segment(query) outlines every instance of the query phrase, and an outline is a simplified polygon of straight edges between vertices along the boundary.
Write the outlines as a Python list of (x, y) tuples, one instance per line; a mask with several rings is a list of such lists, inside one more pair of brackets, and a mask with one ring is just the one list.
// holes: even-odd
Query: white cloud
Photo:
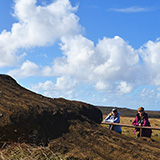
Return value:
[(147, 73), (147, 79), (145, 80), (149, 81), (150, 84), (155, 85), (160, 85), (160, 75), (159, 71), (160, 65), (160, 60), (159, 62), (160, 56), (159, 52), (160, 50), (160, 42), (158, 38), (155, 42), (151, 41), (149, 41), (141, 47), (139, 51), (143, 61), (143, 63), (145, 67), (145, 71), (143, 71)]
[(121, 93), (130, 93), (132, 91), (133, 87), (130, 85), (126, 83), (128, 82), (123, 81), (122, 80), (118, 86), (118, 91)]
[[(83, 80), (87, 78), (87, 79), (90, 78), (92, 70), (93, 63), (95, 54), (94, 51), (94, 43), (81, 35), (77, 35), (73, 37), (63, 37), (62, 40), (61, 49), (64, 55), (62, 58), (59, 58), (55, 59), (53, 67), (55, 73), (59, 74), (72, 75), (75, 77), (79, 79), (83, 79)], [(92, 60), (93, 58), (93, 62)]]
[[(121, 38), (117, 36), (113, 38), (108, 38), (104, 37), (101, 41), (100, 39), (98, 43), (95, 47), (94, 43), (81, 35), (75, 35), (77, 36), (65, 37), (62, 38), (61, 48), (63, 56), (55, 59), (53, 66), (43, 66), (40, 72), (40, 67), (36, 66), (32, 73), (38, 74), (42, 76), (46, 76), (71, 77), (75, 80), (80, 83), (85, 83), (90, 85), (98, 91), (108, 92), (127, 93), (132, 91), (137, 84), (134, 83), (140, 82), (138, 80), (137, 70), (141, 71), (139, 65), (138, 67), (139, 59), (137, 52), (130, 46)], [(13, 75), (19, 74), (19, 76), (24, 77), (24, 75), (32, 76), (33, 75), (24, 69), (24, 63), (19, 70), (15, 70), (8, 72)], [(57, 78), (57, 82), (55, 87), (60, 90), (60, 88), (65, 90), (66, 86), (69, 81), (65, 81), (61, 79)], [(34, 66), (36, 64), (29, 62)], [(72, 87), (75, 88), (74, 84)], [(69, 89), (71, 90), (71, 86)]]
[(31, 62), (28, 60), (24, 62), (20, 68), (21, 69), (15, 69), (8, 72), (8, 74), (14, 77), (19, 78), (23, 78), (31, 76), (39, 75), (40, 74), (39, 72), (39, 68), (35, 63)]
[[(86, 82), (86, 83), (94, 85), (96, 89), (104, 90), (109, 87), (108, 83), (115, 86), (115, 91), (117, 87), (116, 85), (118, 81), (128, 81), (131, 83), (136, 82), (133, 78), (136, 74), (138, 68), (137, 65), (139, 62), (139, 58), (137, 52), (130, 46), (121, 38), (117, 36), (113, 38), (108, 38), (104, 37), (101, 41), (100, 39), (96, 47), (93, 42), (87, 39), (81, 35), (76, 35), (78, 36), (67, 38), (62, 38), (61, 50), (63, 51), (64, 57), (55, 59), (54, 64), (52, 68), (54, 73), (58, 75), (66, 75), (71, 76), (80, 81)], [(131, 88), (127, 90), (127, 91), (131, 91)]]
[(17, 18), (18, 22), (13, 24), (10, 33), (5, 30), (0, 34), (0, 56), (4, 58), (0, 58), (0, 67), (14, 65), (17, 63), (20, 57), (17, 54), (17, 50), (20, 48), (24, 48), (47, 45), (49, 43), (53, 43), (62, 36), (67, 35), (71, 35), (77, 33), (81, 30), (81, 26), (78, 23), (79, 19), (78, 18), (74, 13), (76, 9), (72, 7), (69, 1), (70, 0), (62, 0), (54, 1), (50, 5), (46, 6), (36, 6), (36, 0), (15, 0), (14, 12), (15, 10), (14, 16)]
[(19, 19), (20, 23), (16, 24), (16, 25), (13, 29), (15, 28), (15, 32), (20, 32), (19, 37), (21, 41), (22, 37), (26, 37), (26, 41), (22, 43), (22, 46), (26, 47), (26, 45), (31, 46), (42, 46), (47, 44), (45, 43), (52, 43), (59, 38), (67, 34), (70, 34), (79, 32), (80, 27), (78, 23), (78, 18), (74, 13), (74, 12), (76, 8), (73, 8), (70, 3), (69, 0), (61, 0), (55, 1), (51, 4), (47, 6), (44, 7), (35, 5), (36, 1), (36, 0), (18, 0), (16, 1), (15, 10), (15, 16)]
[[(96, 50), (98, 55), (96, 59), (97, 60), (97, 64), (94, 71), (96, 74), (108, 80), (111, 79), (111, 80), (126, 79), (133, 78), (129, 76), (133, 73), (135, 69), (135, 65), (139, 62), (139, 58), (137, 52), (130, 46), (121, 38), (117, 36), (113, 37), (115, 38), (107, 38), (105, 37), (102, 41), (101, 39), (97, 45)], [(126, 72), (126, 68), (127, 66), (127, 70)]]
[(109, 9), (109, 11), (113, 11), (127, 13), (132, 13), (145, 12), (151, 11), (153, 9), (140, 7), (134, 6), (126, 8), (113, 8)]
[(144, 98), (145, 100), (146, 98), (146, 97), (150, 99), (154, 99), (156, 97), (155, 94), (156, 96), (155, 91), (154, 89), (149, 89), (145, 88), (141, 90), (140, 96)]
[(160, 48), (160, 42), (158, 38), (157, 41), (153, 42), (154, 41), (149, 41), (145, 44), (144, 44), (143, 48), (140, 49), (142, 50), (140, 50), (143, 55), (143, 58), (146, 63), (150, 65), (158, 65), (159, 67), (160, 63), (160, 60), (159, 62), (160, 56), (159, 52)]
[[(75, 90), (75, 85), (70, 85), (69, 81), (73, 83), (72, 79), (78, 83), (83, 83), (91, 85), (93, 90), (94, 89), (101, 92), (111, 92), (119, 94), (121, 93), (124, 94), (129, 93), (137, 87), (142, 84), (151, 85), (159, 85), (159, 79), (160, 75), (158, 73), (159, 64), (156, 58), (152, 58), (152, 56), (158, 58), (159, 41), (153, 42), (150, 41), (143, 46), (140, 50), (135, 50), (126, 42), (121, 38), (117, 36), (113, 38), (108, 38), (104, 37), (101, 41), (100, 39), (97, 45), (96, 45), (91, 41), (81, 35), (75, 35), (77, 36), (65, 37), (62, 38), (61, 48), (63, 56), (55, 59), (53, 66), (46, 66), (41, 69), (37, 66), (33, 69), (31, 73), (35, 74), (39, 73), (39, 75), (44, 76), (58, 76), (56, 84), (54, 84), (54, 90), (60, 90), (58, 91), (66, 90), (66, 86), (69, 86), (68, 91)], [(21, 77), (25, 75), (32, 76), (28, 71), (24, 69), (26, 65), (23, 64), (20, 70), (15, 70), (9, 73), (15, 75), (21, 75)], [(43, 88), (48, 96), (52, 89), (49, 89), (47, 93), (46, 89), (41, 86), (41, 90)], [(36, 64), (30, 62), (30, 68)], [(141, 64), (140, 62), (139, 55), (141, 58)], [(58, 78), (62, 76), (64, 78)], [(70, 77), (68, 81), (68, 77)]]
[(73, 94), (77, 87), (78, 83), (76, 80), (72, 79), (69, 77), (61, 77), (57, 78), (57, 79), (56, 83), (55, 83), (51, 81), (47, 81), (43, 83), (40, 83), (32, 87), (32, 91), (33, 90), (37, 92), (40, 92), (42, 90), (45, 95), (51, 97), (59, 97), (63, 96), (64, 97), (71, 98)]
[(110, 87), (107, 83), (100, 81), (98, 81), (95, 85), (95, 89), (99, 91), (104, 91), (110, 88)]
[(18, 60), (24, 55), (19, 56), (21, 57), (16, 56), (16, 54), (15, 54), (17, 50), (15, 46), (14, 48), (13, 42), (9, 38), (11, 35), (12, 34), (4, 30), (0, 35), (0, 58), (1, 56), (0, 61), (0, 67), (9, 66), (16, 65), (16, 62), (20, 61)]

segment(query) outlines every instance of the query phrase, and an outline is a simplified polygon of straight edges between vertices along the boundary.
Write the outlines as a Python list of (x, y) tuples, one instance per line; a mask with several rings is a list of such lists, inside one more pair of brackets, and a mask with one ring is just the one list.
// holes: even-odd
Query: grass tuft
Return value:
[(60, 154), (58, 153), (54, 153), (47, 147), (42, 147), (32, 146), (28, 144), (24, 143), (20, 144), (21, 143), (6, 144), (6, 143), (1, 147), (0, 154), (0, 159), (3, 160), (66, 160), (66, 158)]

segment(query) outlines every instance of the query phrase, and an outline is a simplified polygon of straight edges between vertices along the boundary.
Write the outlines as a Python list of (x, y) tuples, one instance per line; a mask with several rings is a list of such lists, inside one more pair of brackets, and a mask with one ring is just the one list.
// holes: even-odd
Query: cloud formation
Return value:
[[(124, 94), (131, 93), (135, 89), (141, 85), (155, 85), (159, 86), (159, 73), (158, 69), (160, 64), (158, 60), (160, 43), (158, 39), (156, 42), (149, 41), (143, 46), (138, 50), (133, 49), (130, 45), (121, 38), (117, 36), (113, 38), (108, 38), (104, 37), (103, 39), (98, 41), (96, 45), (91, 41), (81, 35), (77, 35), (69, 38), (63, 37), (61, 40), (61, 48), (63, 55), (62, 57), (59, 57), (54, 60), (53, 66), (46, 66), (41, 69), (40, 74), (46, 76), (58, 76), (57, 80), (62, 78), (66, 85), (60, 84), (63, 81), (58, 81), (59, 86), (63, 86), (62, 88), (58, 87), (54, 88), (54, 90), (61, 90), (64, 86), (64, 91), (68, 83), (69, 85), (72, 81), (76, 82), (76, 86), (74, 85), (72, 86), (74, 89), (82, 84), (91, 85), (93, 90), (94, 89), (100, 92), (108, 92), (117, 94)], [(42, 87), (46, 83), (42, 84), (38, 87), (47, 91), (46, 89)], [(50, 83), (50, 89), (52, 86), (56, 86), (57, 81), (54, 85)], [(70, 87), (67, 91), (71, 90), (73, 91)], [(56, 94), (53, 91), (52, 96)], [(151, 91), (146, 89), (146, 93), (147, 92)], [(49, 93), (46, 94), (49, 95)]]
[(81, 30), (81, 26), (78, 23), (79, 19), (74, 13), (76, 8), (72, 7), (69, 0), (58, 0), (54, 2), (47, 6), (36, 6), (36, 0), (15, 0), (14, 11), (14, 15), (18, 22), (13, 24), (10, 32), (3, 30), (0, 36), (0, 56), (4, 58), (0, 58), (0, 67), (9, 66), (14, 66), (22, 56), (17, 55), (18, 49), (23, 48), (29, 48), (39, 46), (44, 46), (48, 44), (52, 44), (61, 37), (67, 35), (73, 35), (77, 33)]
[(153, 10), (150, 8), (146, 8), (134, 6), (126, 8), (112, 8), (108, 10), (111, 11), (126, 13), (133, 13), (144, 12), (148, 12)]
[[(151, 41), (147, 42), (137, 50), (130, 45), (122, 38), (118, 36), (114, 36), (113, 38), (104, 37), (103, 39), (99, 39), (96, 45), (92, 40), (86, 38), (82, 33), (82, 28), (79, 23), (79, 19), (76, 15), (75, 12), (77, 8), (72, 7), (69, 0), (57, 0), (50, 4), (45, 6), (36, 6), (36, 0), (15, 0), (14, 15), (17, 18), (18, 22), (13, 24), (10, 33), (5, 30), (0, 34), (0, 56), (2, 57), (0, 60), (0, 67), (8, 66), (12, 65), (18, 67), (7, 72), (12, 76), (18, 78), (25, 78), (33, 76), (52, 77), (56, 80), (46, 80), (44, 83), (40, 82), (32, 87), (32, 90), (39, 92), (51, 97), (65, 96), (68, 98), (80, 98), (80, 94), (84, 97), (88, 96), (86, 92), (93, 98), (95, 98), (97, 94), (106, 93), (101, 95), (102, 98), (98, 101), (105, 101), (109, 99), (115, 104), (120, 104), (118, 100), (119, 96), (123, 100), (122, 95), (126, 95), (132, 92), (142, 85), (153, 85), (159, 88), (160, 82), (160, 75), (159, 71), (160, 63), (159, 61), (160, 57), (159, 53), (160, 47), (160, 42), (158, 38), (155, 42)], [(45, 46), (49, 44), (53, 45), (59, 40), (59, 48), (61, 51), (62, 55), (54, 59), (52, 65), (40, 66), (30, 60), (21, 61), (21, 58), (25, 56), (25, 54), (19, 55), (19, 49), (24, 49), (28, 48)], [(148, 88), (150, 89), (142, 89), (139, 94), (142, 99), (145, 95), (149, 98), (160, 97), (160, 89), (155, 90)], [(127, 9), (115, 10), (121, 12), (140, 12), (148, 11), (143, 8), (132, 7)], [(129, 101), (135, 102), (131, 97), (127, 97)], [(117, 100), (113, 98), (117, 95)]]
[[(78, 17), (73, 13), (74, 9), (70, 5), (69, 1), (63, 0), (56, 1), (45, 7), (37, 6), (35, 5), (36, 1), (17, 0), (15, 7), (15, 16), (19, 18), (19, 23), (14, 25), (20, 25), (20, 27), (27, 36), (26, 42), (18, 43), (21, 47), (26, 46), (46, 45), (48, 43), (52, 43), (59, 38), (61, 42), (60, 46), (63, 56), (54, 59), (53, 66), (39, 66), (29, 60), (25, 61), (19, 69), (15, 69), (8, 72), (9, 74), (19, 78), (37, 75), (40, 76), (51, 76), (66, 79), (69, 83), (71, 77), (75, 82), (90, 84), (96, 91), (104, 91), (106, 90), (119, 93), (129, 93), (138, 86), (145, 83), (146, 85), (150, 84), (159, 85), (159, 75), (156, 70), (159, 66), (158, 57), (158, 52), (160, 44), (158, 40), (155, 42), (148, 42), (138, 50), (136, 50), (121, 38), (118, 36), (111, 38), (104, 37), (103, 39), (99, 40), (97, 44), (83, 36), (82, 34), (78, 34), (81, 27), (78, 23)], [(10, 32), (14, 34), (20, 36), (21, 32)], [(61, 22), (65, 22), (61, 24), (62, 28), (57, 27), (57, 23), (60, 24)], [(152, 77), (152, 79), (147, 79), (147, 77)], [(42, 26), (38, 27), (41, 22)], [(15, 29), (12, 26), (12, 31)], [(72, 19), (73, 23), (70, 23)], [(25, 30), (22, 28), (28, 28)], [(32, 36), (33, 32), (35, 36)], [(21, 28), (22, 24), (24, 27)], [(145, 66), (145, 71), (143, 70)]]
[(68, 77), (72, 77), (72, 79), (80, 83), (85, 83), (90, 85), (98, 91), (104, 91), (106, 90), (121, 93), (128, 93), (132, 91), (132, 89), (138, 85), (139, 79), (138, 74), (143, 75), (141, 68), (139, 64), (139, 57), (137, 51), (133, 49), (130, 45), (121, 38), (117, 36), (113, 38), (108, 38), (104, 37), (103, 39), (98, 41), (98, 44), (94, 45), (94, 43), (90, 40), (81, 35), (74, 35), (76, 36), (64, 37), (61, 38), (61, 44), (60, 44), (63, 55), (62, 57), (59, 57), (54, 60), (53, 66), (46, 66), (39, 69), (36, 64), (32, 63), (29, 61), (23, 63), (20, 69), (13, 70), (8, 73), (15, 76), (18, 75), (24, 77), (24, 74), (30, 76), (31, 76), (28, 71), (30, 67), (32, 71), (35, 75), (48, 76), (52, 76), (63, 77), (63, 80), (66, 76), (66, 82), (68, 79)]
[(40, 92), (42, 90), (46, 96), (53, 97), (54, 94), (54, 97), (62, 97), (60, 96), (65, 97), (63, 96), (70, 98), (72, 98), (77, 86), (77, 81), (72, 79), (68, 77), (59, 77), (58, 79), (57, 77), (56, 83), (54, 83), (51, 81), (47, 81), (43, 83), (41, 83), (41, 82), (34, 86), (33, 87), (32, 89), (37, 92)]
[(37, 65), (34, 63), (28, 60), (24, 62), (19, 69), (10, 70), (8, 73), (8, 74), (18, 78), (25, 78), (31, 76), (35, 76), (39, 75), (39, 69), (38, 65)]
[[(68, 39), (63, 38), (62, 41), (61, 47), (64, 57), (55, 59), (53, 67), (53, 72), (60, 75), (64, 75), (71, 76), (77, 79), (94, 85), (96, 89), (100, 89), (101, 90), (110, 88), (109, 85), (104, 85), (110, 83), (115, 86), (111, 88), (118, 91), (124, 91), (118, 87), (122, 81), (127, 85), (123, 85), (123, 89), (126, 86), (127, 88), (134, 83), (133, 74), (135, 75), (138, 68), (139, 58), (137, 52), (130, 46), (121, 38), (117, 36), (113, 38), (108, 38), (104, 37), (101, 41), (100, 39), (97, 45), (96, 45), (91, 41), (84, 37), (80, 35), (76, 36), (70, 39), (66, 38)], [(127, 71), (126, 69), (127, 66)]]

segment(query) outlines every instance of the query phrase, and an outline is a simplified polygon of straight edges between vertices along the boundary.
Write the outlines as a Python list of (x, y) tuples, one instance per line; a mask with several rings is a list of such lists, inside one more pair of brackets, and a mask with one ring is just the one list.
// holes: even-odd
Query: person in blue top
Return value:
[[(113, 108), (111, 113), (109, 114), (108, 115), (104, 120), (104, 122), (121, 123), (120, 122), (120, 115), (119, 117), (120, 113), (117, 111), (117, 108)], [(114, 130), (116, 132), (121, 134), (122, 133), (121, 126), (119, 126), (113, 125), (112, 130)], [(109, 129), (111, 126), (110, 124)]]

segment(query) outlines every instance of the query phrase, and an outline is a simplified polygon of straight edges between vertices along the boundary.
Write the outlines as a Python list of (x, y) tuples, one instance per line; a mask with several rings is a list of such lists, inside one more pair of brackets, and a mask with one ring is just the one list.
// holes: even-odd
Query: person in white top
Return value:
[[(117, 108), (113, 108), (111, 113), (109, 114), (108, 115), (104, 120), (104, 122), (121, 123), (120, 122), (120, 115), (119, 117), (120, 113), (117, 111)], [(114, 130), (116, 132), (121, 134), (122, 133), (121, 126), (117, 126), (115, 124), (112, 128), (112, 130)], [(112, 125), (109, 125), (109, 129), (111, 126)]]

